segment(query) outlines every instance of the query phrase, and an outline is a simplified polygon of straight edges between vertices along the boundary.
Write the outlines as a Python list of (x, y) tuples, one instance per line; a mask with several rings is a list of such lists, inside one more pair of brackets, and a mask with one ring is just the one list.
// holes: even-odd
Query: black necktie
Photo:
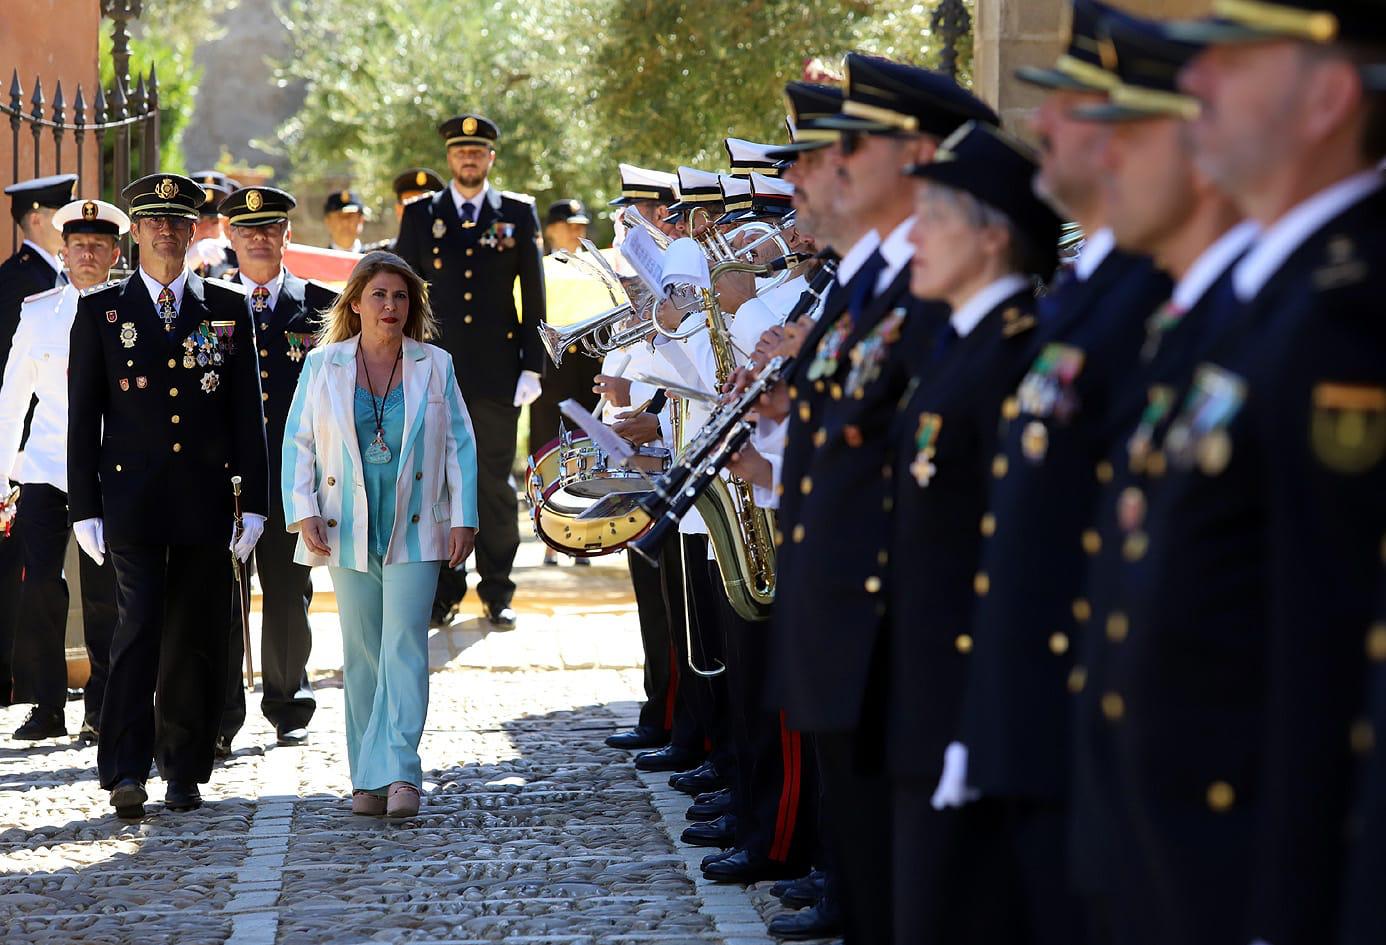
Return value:
[(1074, 272), (1072, 266), (1065, 265), (1060, 267), (1054, 278), (1047, 287), (1045, 294), (1038, 299), (1036, 307), (1041, 325), (1050, 322), (1062, 312), (1073, 289), (1081, 283)]
[(961, 337), (949, 319), (942, 324), (935, 337), (931, 358), (934, 361), (942, 360)]
[(869, 256), (851, 282), (848, 308), (854, 324), (860, 324), (864, 310), (875, 294), (875, 286), (881, 272), (885, 269), (886, 262), (878, 248)]
[(462, 218), (465, 223), (473, 223), (475, 220), (475, 208), (473, 204), (469, 202), (464, 202), (461, 206), (461, 212)]

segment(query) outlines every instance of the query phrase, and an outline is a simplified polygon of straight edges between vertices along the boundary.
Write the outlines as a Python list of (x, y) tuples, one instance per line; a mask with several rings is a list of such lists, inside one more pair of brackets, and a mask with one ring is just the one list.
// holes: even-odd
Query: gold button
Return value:
[(443, 266), (441, 259), (435, 258), (433, 261), (434, 268), (440, 270)]
[(264, 322), (260, 323), (260, 329), (263, 331), (268, 330), (268, 324)]
[(994, 514), (988, 512), (982, 517), (980, 525), (980, 531), (983, 537), (990, 537), (994, 535), (996, 528), (996, 519)]
[(1085, 667), (1081, 666), (1074, 666), (1070, 672), (1067, 681), (1067, 688), (1070, 693), (1075, 695), (1081, 692), (1085, 688), (1087, 677), (1087, 673)]
[(1013, 420), (1019, 417), (1020, 413), (1020, 408), (1018, 399), (1014, 396), (1004, 399), (1001, 412), (1004, 419), (1009, 420)]
[(127, 367), (132, 367), (135, 365), (134, 364), (133, 360), (127, 360)]
[(415, 480), (420, 481), (423, 477), (422, 472), (415, 472)]
[(262, 392), (262, 399), (263, 401), (267, 401), (270, 395), (266, 392)]
[(1142, 531), (1137, 531), (1127, 536), (1123, 543), (1123, 557), (1129, 562), (1137, 562), (1143, 558), (1148, 548), (1148, 536)]
[(868, 593), (874, 594), (879, 592), (881, 588), (881, 581), (878, 577), (873, 575), (867, 578), (864, 583), (865, 588)]
[(507, 331), (506, 335), (506, 339), (509, 340), (513, 339), (514, 335), (514, 331)]
[(1112, 480), (1114, 473), (1113, 465), (1104, 459), (1097, 464), (1095, 472), (1097, 480), (1101, 483), (1107, 483)]
[(334, 486), (336, 483), (335, 477), (329, 476), (326, 479), (326, 484), (329, 486)]
[(440, 248), (436, 245), (432, 247), (432, 251), (434, 255), (440, 254)]
[(170, 389), (169, 394), (170, 397), (178, 397), (178, 389), (175, 387)]
[(1073, 602), (1072, 611), (1075, 620), (1081, 623), (1090, 619), (1091, 615), (1091, 604), (1084, 598), (1078, 598)]
[(333, 519), (328, 519), (327, 524), (329, 528), (335, 528), (337, 525), (337, 520)]
[(267, 371), (262, 370), (261, 375), (262, 379), (267, 379), (269, 375)]
[(474, 318), (469, 314), (463, 318), (465, 324), (471, 324)]
[(1146, 474), (1152, 478), (1159, 478), (1165, 473), (1167, 466), (1166, 460), (1162, 451), (1154, 451), (1148, 457), (1146, 461)]
[(464, 301), (471, 301), (473, 297), (472, 292), (464, 292)]
[(123, 468), (121, 464), (116, 464), (114, 468), (116, 472), (120, 472), (124, 469)]
[(468, 256), (472, 256), (474, 252), (472, 248), (467, 248), (465, 251), (465, 255)]
[(268, 357), (269, 353), (267, 349), (262, 348), (259, 352), (260, 357)]
[(1062, 655), (1067, 652), (1069, 645), (1069, 639), (1067, 635), (1061, 632), (1056, 632), (1049, 637), (1049, 647), (1052, 653), (1056, 655)]
[(955, 639), (955, 646), (958, 652), (963, 654), (967, 654), (971, 652), (973, 647), (973, 641), (970, 635), (964, 633), (958, 635)]
[(978, 572), (974, 578), (974, 591), (979, 596), (985, 596), (989, 591), (990, 584), (989, 577), (986, 572)]
[(172, 446), (172, 451), (176, 453), (180, 453), (182, 448), (181, 443), (175, 442)]
[(810, 476), (803, 476), (800, 482), (800, 490), (801, 494), (806, 495), (810, 494), (812, 487), (812, 481)]
[(1375, 741), (1375, 736), (1373, 724), (1369, 719), (1362, 718), (1357, 720), (1352, 724), (1349, 735), (1350, 746), (1354, 754), (1365, 755), (1373, 752)]
[(1129, 631), (1129, 621), (1125, 614), (1120, 612), (1113, 612), (1108, 617), (1106, 624), (1106, 636), (1112, 643), (1122, 643), (1126, 638)]
[(411, 517), (411, 523), (418, 523), (420, 520), (420, 515), (416, 514)]
[(179, 415), (171, 415), (171, 422), (174, 424), (178, 424), (182, 421)]
[(993, 460), (992, 469), (992, 473), (994, 477), (999, 479), (1004, 477), (1007, 473), (1008, 467), (1008, 462), (1005, 454), (997, 454)]
[(1369, 659), (1374, 662), (1386, 662), (1386, 622), (1380, 622), (1373, 625), (1368, 633), (1366, 641), (1366, 649)]
[(799, 417), (801, 422), (805, 423), (809, 422), (811, 415), (811, 410), (809, 405), (806, 401), (799, 404)]
[(473, 274), (472, 270), (468, 269), (464, 271), (464, 278), (471, 278)]
[(877, 564), (883, 567), (887, 565), (889, 560), (889, 552), (883, 549), (877, 553)]
[(1108, 720), (1113, 722), (1118, 721), (1124, 716), (1124, 701), (1120, 693), (1108, 692), (1101, 697), (1101, 711)]
[[(177, 363), (175, 359), (169, 359), (167, 363), (168, 367), (172, 369), (172, 368), (176, 368)], [(129, 366), (134, 366), (131, 362)]]
[(830, 395), (834, 400), (841, 399), (842, 393), (842, 387), (835, 383), (831, 386)]
[(1225, 812), (1233, 806), (1236, 798), (1235, 791), (1231, 785), (1224, 781), (1215, 781), (1207, 787), (1206, 798), (1209, 808), (1215, 812)]
[(805, 535), (805, 529), (802, 524), (798, 524), (793, 528), (791, 535), (791, 539), (794, 543), (798, 543), (802, 541)]
[[(787, 390), (788, 396), (791, 400), (797, 400), (797, 385), (789, 385)], [(1386, 543), (1384, 543), (1383, 556), (1386, 557)]]
[(1095, 555), (1101, 550), (1101, 538), (1097, 531), (1093, 529), (1086, 529), (1082, 535), (1082, 546), (1086, 553), (1090, 555)]
[(821, 447), (825, 445), (827, 441), (827, 436), (826, 431), (820, 428), (813, 435), (811, 439), (813, 446), (817, 447)]

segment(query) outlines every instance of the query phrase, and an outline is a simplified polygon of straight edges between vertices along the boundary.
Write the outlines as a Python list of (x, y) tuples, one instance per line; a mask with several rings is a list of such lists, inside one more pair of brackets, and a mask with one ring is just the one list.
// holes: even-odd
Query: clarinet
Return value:
[[(689, 479), (717, 449), (718, 445), (756, 405), (762, 396), (778, 383), (793, 364), (794, 359), (782, 356), (772, 359), (737, 399), (718, 408), (693, 438), (670, 469), (652, 483), (652, 490), (639, 499), (639, 506), (653, 518), (659, 518), (680, 495)], [(824, 261), (783, 322), (792, 322), (812, 310), (821, 303), (836, 273), (836, 256), (825, 250), (820, 256)]]
[(752, 433), (751, 425), (742, 419), (691, 477), (685, 477), (688, 484), (667, 502), (663, 512), (646, 532), (628, 546), (652, 564), (657, 564), (661, 548), (672, 529), (676, 530), (679, 522), (694, 506), (701, 495), (720, 474), (733, 455), (745, 445)]

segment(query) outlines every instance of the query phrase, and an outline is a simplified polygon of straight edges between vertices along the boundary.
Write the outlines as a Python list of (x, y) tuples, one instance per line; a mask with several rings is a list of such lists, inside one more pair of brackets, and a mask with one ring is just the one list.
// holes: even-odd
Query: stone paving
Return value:
[[(633, 616), (608, 600), (592, 615), (555, 609), (554, 622), (530, 617), (512, 634), (487, 634), (468, 620), (433, 635), (430, 714), (421, 748), (426, 779), (421, 815), (399, 823), (350, 815), (340, 691), (330, 672), (319, 671), (319, 708), (307, 747), (277, 748), (252, 696), (251, 716), (230, 760), (218, 766), (200, 811), (178, 814), (163, 810), (163, 783), (152, 776), (147, 818), (134, 825), (114, 819), (95, 780), (95, 751), (64, 738), (26, 745), (7, 737), (23, 719), (24, 707), (0, 709), (0, 937), (4, 945), (67, 943), (228, 943), (234, 945), (394, 942), (434, 945), (493, 942), (634, 945), (638, 943), (768, 945), (764, 919), (779, 907), (763, 888), (709, 887), (695, 868), (704, 851), (678, 847), (686, 799), (667, 788), (667, 777), (637, 775), (628, 753), (604, 748), (602, 738), (633, 723), (640, 699), (639, 644)], [(580, 580), (609, 581), (621, 572), (595, 567)], [(68, 708), (68, 729), (77, 730), (80, 703)], [(578, 633), (590, 620), (593, 639), (581, 642)]]

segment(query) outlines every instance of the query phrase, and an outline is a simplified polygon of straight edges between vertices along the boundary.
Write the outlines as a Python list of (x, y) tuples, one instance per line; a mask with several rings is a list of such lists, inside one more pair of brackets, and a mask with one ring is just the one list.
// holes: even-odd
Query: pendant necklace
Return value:
[(366, 463), (378, 465), (390, 463), (392, 456), (391, 452), (384, 440), (383, 427), (386, 401), (399, 363), (402, 358), (402, 347), (393, 363), (390, 375), (378, 406), (369, 372), (369, 368), (361, 348), (357, 346), (371, 399), (372, 414), (375, 421), (375, 433), (373, 439), (363, 452), (363, 459)]

